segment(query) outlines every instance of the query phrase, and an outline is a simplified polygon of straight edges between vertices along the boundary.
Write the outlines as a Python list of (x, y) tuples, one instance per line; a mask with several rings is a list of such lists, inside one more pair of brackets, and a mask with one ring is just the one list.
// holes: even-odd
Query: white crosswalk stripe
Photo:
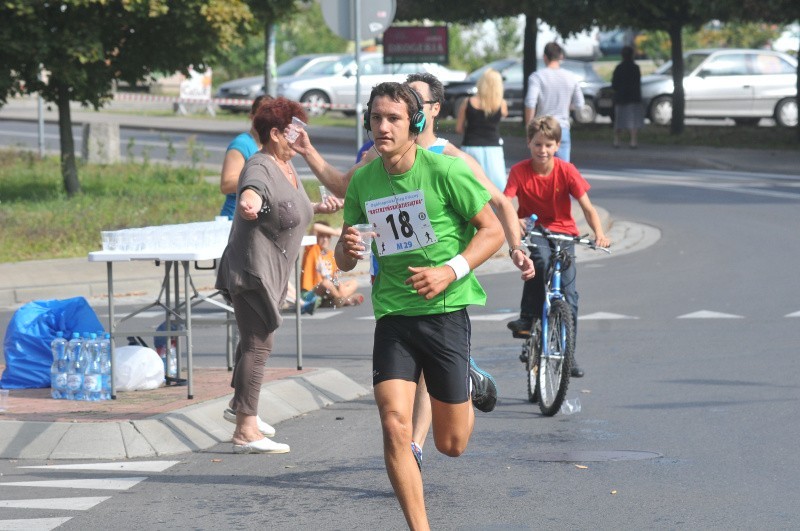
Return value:
[(18, 519), (12, 520), (0, 520), (0, 531), (49, 531), (56, 528), (70, 520), (72, 517), (61, 517), (59, 518)]
[(39, 509), (62, 510), (87, 510), (104, 501), (111, 498), (108, 496), (103, 497), (73, 497), (53, 498), (31, 499), (7, 500), (0, 500), (0, 508), (18, 508)]
[[(181, 462), (166, 460), (147, 461), (113, 462), (95, 462), (71, 464), (56, 464), (37, 466), (19, 466), (18, 469), (34, 469), (38, 471), (74, 471), (77, 477), (69, 479), (26, 481), (12, 481), (0, 482), (0, 495), (6, 491), (5, 487), (80, 489), (125, 491), (147, 479), (147, 477), (130, 477), (84, 478), (77, 475), (87, 472), (151, 472), (156, 473), (164, 471)], [(111, 496), (74, 496), (18, 499), (0, 499), (0, 508), (59, 511), (86, 511), (107, 500)], [(50, 531), (69, 521), (72, 517), (0, 519), (0, 530), (21, 530)]]
[(26, 481), (16, 482), (0, 482), (0, 488), (5, 487), (34, 487), (57, 488), (85, 489), (102, 490), (127, 490), (146, 479), (146, 477), (131, 477), (129, 478), (116, 478), (110, 479), (106, 478), (94, 479), (77, 479), (55, 480)]
[(132, 462), (119, 462), (97, 463), (73, 464), (30, 466), (23, 466), (17, 468), (28, 469), (76, 470), (116, 471), (131, 472), (131, 471), (142, 472), (161, 472), (180, 462), (180, 461), (136, 461)]

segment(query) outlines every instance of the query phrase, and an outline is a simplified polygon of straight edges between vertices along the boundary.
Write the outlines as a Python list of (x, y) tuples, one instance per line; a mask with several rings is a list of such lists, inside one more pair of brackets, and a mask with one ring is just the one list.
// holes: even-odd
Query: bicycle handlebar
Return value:
[(540, 236), (552, 241), (566, 241), (573, 242), (584, 245), (594, 250), (600, 250), (610, 254), (611, 254), (610, 248), (601, 247), (597, 246), (595, 240), (589, 239), (586, 235), (582, 236), (576, 236), (552, 233), (546, 229), (542, 230), (535, 229), (527, 232), (523, 237), (523, 241), (525, 241), (528, 246), (536, 246), (529, 240), (529, 236)]

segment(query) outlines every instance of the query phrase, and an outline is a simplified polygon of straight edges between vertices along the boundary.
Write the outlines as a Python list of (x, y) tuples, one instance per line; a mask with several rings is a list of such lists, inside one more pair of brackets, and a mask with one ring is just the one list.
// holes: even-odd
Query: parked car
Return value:
[[(310, 75), (321, 71), (329, 65), (339, 60), (344, 54), (306, 54), (296, 56), (278, 65), (276, 71), (278, 78), (275, 83), (285, 82), (292, 76)], [(231, 99), (242, 99), (251, 100), (265, 93), (264, 76), (260, 75), (232, 80), (220, 85), (216, 94), (216, 98)], [(247, 112), (251, 109), (249, 104), (222, 104), (219, 108), (237, 112)]]
[[(347, 55), (332, 63), (316, 75), (307, 75), (280, 82), (277, 87), (278, 95), (297, 101), (305, 105), (310, 115), (320, 115), (331, 109), (343, 111), (347, 114), (355, 113), (356, 71), (355, 56)], [(453, 70), (434, 63), (418, 63), (384, 64), (382, 53), (365, 53), (360, 55), (360, 101), (366, 105), (372, 87), (379, 83), (389, 81), (404, 82), (408, 74), (419, 72), (428, 72), (434, 74), (444, 83), (462, 80), (466, 77), (466, 72)]]
[[(791, 128), (798, 123), (797, 97), (797, 60), (789, 55), (767, 50), (745, 49), (701, 49), (688, 52), (684, 55), (684, 68), (685, 116), (697, 118), (731, 118), (739, 125), (755, 125), (763, 118), (774, 118), (778, 125)], [(651, 122), (660, 125), (667, 125), (671, 122), (673, 85), (672, 74), (672, 62), (668, 61), (652, 74), (642, 78), (642, 97), (645, 114)], [(599, 114), (613, 117), (613, 92), (609, 84), (600, 89), (597, 109)]]
[[(476, 83), (486, 69), (492, 68), (500, 72), (504, 82), (504, 96), (509, 106), (509, 116), (516, 117), (524, 116), (523, 69), (522, 60), (515, 58), (508, 58), (492, 62), (470, 73), (464, 81), (451, 83), (445, 86), (444, 95), (444, 102), (441, 113), (443, 117), (454, 116), (466, 98), (477, 93)], [(578, 77), (585, 102), (584, 108), (578, 110), (574, 110), (572, 114), (574, 120), (579, 123), (592, 123), (596, 117), (595, 102), (597, 90), (605, 83), (594, 68), (592, 63), (566, 59), (561, 62), (561, 67), (573, 73)]]

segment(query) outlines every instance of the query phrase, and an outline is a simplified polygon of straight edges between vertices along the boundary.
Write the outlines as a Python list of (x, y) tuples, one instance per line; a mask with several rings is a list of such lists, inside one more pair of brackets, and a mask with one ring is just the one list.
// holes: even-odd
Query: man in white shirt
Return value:
[(570, 72), (560, 67), (560, 62), (564, 55), (563, 50), (557, 42), (549, 42), (544, 49), (544, 59), (547, 67), (533, 72), (528, 79), (528, 88), (524, 103), (525, 107), (525, 124), (530, 123), (534, 118), (542, 116), (554, 116), (558, 121), (562, 130), (561, 144), (555, 155), (565, 161), (570, 162), (571, 141), (570, 128), (570, 109), (583, 107), (584, 99), (580, 88), (578, 79)]

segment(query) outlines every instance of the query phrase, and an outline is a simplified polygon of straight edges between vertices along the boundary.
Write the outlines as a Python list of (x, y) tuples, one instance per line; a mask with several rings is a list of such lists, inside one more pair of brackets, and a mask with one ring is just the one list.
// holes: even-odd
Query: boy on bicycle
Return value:
[[(555, 157), (561, 141), (561, 125), (552, 115), (532, 119), (527, 128), (527, 140), (532, 157), (513, 165), (504, 193), (509, 197), (517, 197), (519, 205), (518, 214), (524, 230), (527, 219), (534, 213), (539, 217), (535, 225), (556, 233), (579, 236), (577, 225), (571, 213), (571, 196), (577, 200), (588, 224), (594, 233), (597, 246), (609, 247), (611, 242), (605, 235), (598, 215), (588, 196), (589, 184), (572, 164)], [(537, 273), (533, 279), (525, 281), (521, 302), (520, 318), (507, 324), (516, 337), (528, 337), (534, 321), (540, 318), (544, 300), (546, 278), (550, 260), (550, 242), (542, 237), (533, 237), (532, 241), (537, 245), (531, 253)], [(562, 271), (562, 289), (568, 303), (572, 307), (577, 337), (578, 294), (576, 288), (576, 269), (572, 260)], [(585, 374), (572, 359), (571, 364), (571, 377), (581, 377)], [(574, 258), (574, 243), (568, 242), (562, 246)]]

